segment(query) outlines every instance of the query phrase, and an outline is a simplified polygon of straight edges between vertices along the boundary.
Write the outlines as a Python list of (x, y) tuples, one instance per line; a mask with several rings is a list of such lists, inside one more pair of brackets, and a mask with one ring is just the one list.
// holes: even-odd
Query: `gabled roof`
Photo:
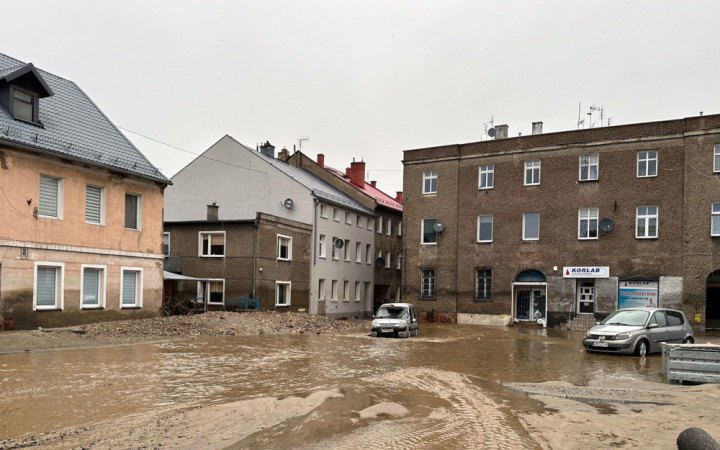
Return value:
[(35, 82), (40, 88), (42, 92), (38, 92), (40, 98), (48, 97), (53, 95), (53, 92), (35, 67), (32, 63), (28, 63), (9, 68), (3, 71), (0, 71), (0, 78), (9, 83), (24, 77), (32, 77)]
[(325, 165), (324, 168), (334, 175), (373, 198), (377, 203), (388, 208), (394, 209), (401, 212), (402, 210), (402, 204), (389, 195), (385, 193), (376, 187), (372, 186), (372, 184), (365, 182), (363, 186), (359, 186), (356, 184), (351, 183), (350, 178), (342, 171)]
[(70, 159), (167, 184), (171, 183), (112, 123), (82, 90), (75, 83), (39, 69), (6, 55), (0, 53), (0, 79), (24, 76), (33, 74), (46, 85), (49, 96), (39, 99), (39, 120), (42, 126), (16, 120), (4, 109), (0, 107), (0, 143), (27, 148), (44, 153)]

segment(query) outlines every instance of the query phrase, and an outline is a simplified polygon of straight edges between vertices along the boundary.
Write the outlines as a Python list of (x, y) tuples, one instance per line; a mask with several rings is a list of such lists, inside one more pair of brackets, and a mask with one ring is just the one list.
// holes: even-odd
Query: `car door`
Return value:
[(648, 326), (655, 324), (658, 326), (646, 330), (650, 343), (650, 351), (656, 351), (661, 348), (660, 343), (663, 342), (668, 342), (669, 336), (668, 337), (667, 319), (664, 311), (655, 311), (648, 324)]
[(683, 315), (679, 311), (675, 311), (667, 310), (666, 313), (668, 336), (667, 335), (668, 342), (681, 343), (685, 335), (685, 331), (684, 326), (685, 321)]

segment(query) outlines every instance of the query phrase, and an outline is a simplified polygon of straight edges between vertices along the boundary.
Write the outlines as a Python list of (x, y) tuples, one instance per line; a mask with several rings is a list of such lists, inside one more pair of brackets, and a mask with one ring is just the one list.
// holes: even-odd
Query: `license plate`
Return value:
[(608, 343), (606, 342), (596, 342), (592, 344), (594, 345), (592, 346), (597, 347), (608, 347)]
[(392, 333), (394, 330), (391, 328), (382, 328), (381, 331), (383, 333)]

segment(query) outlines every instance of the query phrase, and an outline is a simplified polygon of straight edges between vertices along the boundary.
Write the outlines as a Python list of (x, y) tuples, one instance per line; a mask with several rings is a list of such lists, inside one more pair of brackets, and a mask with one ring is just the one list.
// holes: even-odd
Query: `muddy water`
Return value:
[[(515, 419), (511, 411), (537, 409), (541, 406), (521, 394), (502, 388), (502, 381), (531, 382), (557, 380), (586, 385), (590, 380), (629, 377), (658, 381), (661, 362), (659, 357), (640, 358), (586, 354), (580, 348), (581, 335), (539, 330), (437, 325), (423, 327), (419, 337), (403, 340), (370, 338), (360, 333), (342, 336), (273, 336), (213, 338), (122, 347), (0, 356), (0, 439), (87, 425), (165, 408), (212, 405), (264, 397), (280, 399), (291, 396), (305, 397), (320, 390), (339, 389), (343, 396), (333, 396), (308, 412), (239, 437), (232, 448), (333, 448), (456, 448), (536, 448), (536, 444)], [(395, 415), (393, 408), (378, 416), (361, 418), (361, 411), (384, 402), (400, 405), (408, 412)], [(238, 417), (226, 417), (226, 421), (243, 420)]]

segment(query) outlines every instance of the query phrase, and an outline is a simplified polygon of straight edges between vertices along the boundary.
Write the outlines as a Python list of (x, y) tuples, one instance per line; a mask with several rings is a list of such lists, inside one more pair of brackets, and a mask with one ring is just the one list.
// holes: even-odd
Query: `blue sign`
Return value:
[(658, 303), (658, 282), (652, 281), (632, 281), (622, 280), (619, 282), (618, 303), (618, 309), (636, 307), (657, 307)]

